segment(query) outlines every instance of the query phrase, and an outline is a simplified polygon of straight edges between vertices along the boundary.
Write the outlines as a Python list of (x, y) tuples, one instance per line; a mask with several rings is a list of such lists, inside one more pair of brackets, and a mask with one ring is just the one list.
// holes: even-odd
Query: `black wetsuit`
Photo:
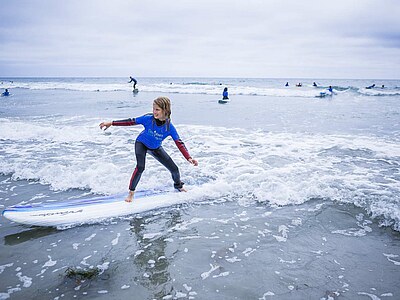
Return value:
[(135, 78), (131, 77), (130, 76), (130, 81), (128, 83), (134, 82), (133, 89), (136, 89), (137, 80)]
[(166, 137), (171, 136), (179, 150), (186, 159), (190, 159), (191, 157), (185, 145), (180, 138), (175, 128), (172, 123), (166, 124), (166, 121), (161, 121), (154, 118), (152, 114), (148, 114), (140, 117), (116, 121), (111, 122), (113, 126), (129, 126), (142, 124), (145, 128), (136, 139), (135, 146), (135, 152), (137, 164), (130, 181), (129, 188), (132, 192), (135, 190), (138, 183), (145, 168), (145, 161), (147, 152), (168, 169), (171, 173), (175, 189), (181, 189), (184, 183), (180, 179), (180, 174), (177, 166), (172, 159), (166, 152), (161, 145), (162, 142)]

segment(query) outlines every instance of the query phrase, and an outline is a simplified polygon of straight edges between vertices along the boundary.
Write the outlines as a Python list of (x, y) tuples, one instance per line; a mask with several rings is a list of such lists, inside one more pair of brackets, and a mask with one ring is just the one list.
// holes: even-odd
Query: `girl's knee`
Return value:
[(179, 168), (175, 165), (173, 166), (172, 166), (170, 170), (172, 172), (170, 173), (177, 174), (175, 173), (179, 174)]
[(144, 169), (145, 171), (145, 166), (143, 165), (137, 165), (136, 170), (137, 168), (137, 172), (142, 173), (143, 173)]

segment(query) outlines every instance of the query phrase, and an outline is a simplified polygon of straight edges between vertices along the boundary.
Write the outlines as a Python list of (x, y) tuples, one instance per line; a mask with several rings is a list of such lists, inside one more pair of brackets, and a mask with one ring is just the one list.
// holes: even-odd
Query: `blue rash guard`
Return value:
[(130, 126), (140, 124), (144, 126), (144, 130), (140, 133), (136, 140), (144, 144), (148, 148), (153, 150), (158, 149), (161, 145), (163, 140), (169, 136), (171, 136), (179, 150), (186, 159), (192, 158), (191, 157), (185, 145), (179, 136), (175, 128), (172, 123), (166, 124), (163, 121), (161, 124), (157, 125), (159, 121), (154, 118), (152, 114), (148, 114), (140, 117), (123, 120), (115, 121), (111, 122), (113, 126)]
[(140, 117), (135, 118), (136, 124), (140, 124), (144, 126), (144, 130), (140, 133), (136, 140), (141, 142), (145, 145), (150, 149), (156, 149), (160, 147), (163, 140), (169, 136), (175, 141), (180, 139), (178, 134), (175, 128), (171, 122), (168, 127), (164, 124), (158, 127), (152, 115), (145, 115)]

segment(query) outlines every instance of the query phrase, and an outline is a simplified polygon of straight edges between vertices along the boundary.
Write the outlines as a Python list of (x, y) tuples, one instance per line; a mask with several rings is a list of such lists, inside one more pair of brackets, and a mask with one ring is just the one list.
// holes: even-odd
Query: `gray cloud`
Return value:
[(147, 1), (82, 1), (72, 0), (63, 2), (46, 0), (29, 1), (16, 0), (4, 2), (0, 14), (0, 76), (125, 76), (129, 74), (144, 76), (302, 77), (400, 78), (399, 70), (400, 2), (392, 0), (370, 0), (358, 1), (340, 0), (330, 3), (309, 0), (297, 1), (282, 0), (216, 1), (204, 0), (200, 2), (151, 0)]

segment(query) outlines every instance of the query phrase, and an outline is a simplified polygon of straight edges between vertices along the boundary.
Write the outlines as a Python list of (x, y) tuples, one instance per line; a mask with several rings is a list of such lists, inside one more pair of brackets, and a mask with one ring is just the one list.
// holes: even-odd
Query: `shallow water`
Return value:
[[(236, 80), (232, 90), (242, 87), (259, 91), (258, 96), (231, 94), (231, 104), (217, 105), (217, 82), (206, 81), (207, 93), (199, 93), (200, 81), (174, 82), (174, 90), (167, 89), (170, 79), (148, 81), (144, 87), (150, 91), (133, 95), (122, 89), (109, 89), (116, 79), (88, 80), (78, 83), (57, 79), (57, 90), (52, 82), (34, 83), (25, 78), (25, 87), (15, 88), (0, 108), (0, 208), (21, 203), (36, 203), (90, 197), (94, 194), (112, 194), (125, 191), (134, 165), (133, 143), (141, 128), (112, 128), (102, 133), (97, 127), (101, 121), (138, 116), (151, 110), (152, 99), (159, 95), (158, 89), (165, 88), (173, 103), (173, 121), (191, 153), (201, 163), (197, 169), (187, 164), (171, 141), (165, 141), (164, 146), (178, 164), (189, 191), (171, 206), (123, 218), (118, 218), (97, 223), (56, 229), (23, 226), (0, 218), (0, 299), (25, 299), (29, 298), (64, 299), (76, 298), (191, 299), (396, 299), (400, 296), (400, 255), (399, 251), (400, 197), (399, 97), (396, 82), (392, 83), (390, 95), (373, 95), (361, 88), (367, 82), (353, 81), (336, 83), (337, 94), (327, 100), (310, 96), (311, 88), (291, 93), (278, 87), (278, 81)], [(148, 158), (139, 189), (162, 188), (171, 183), (170, 174), (152, 158)], [(68, 267), (79, 268), (98, 267), (102, 273), (94, 279), (78, 282), (65, 276)]]
[[(119, 218), (98, 224), (78, 226), (65, 230), (35, 227), (31, 228), (2, 220), (1, 272), (3, 291), (18, 299), (37, 297), (69, 299), (75, 297), (103, 298), (166, 299), (180, 298), (205, 299), (269, 299), (273, 295), (279, 299), (342, 299), (364, 299), (366, 294), (382, 297), (392, 294), (394, 300), (399, 293), (398, 280), (400, 261), (398, 251), (400, 244), (400, 235), (388, 229), (381, 228), (360, 209), (351, 204), (343, 204), (328, 202), (322, 199), (314, 199), (300, 205), (278, 207), (257, 203), (240, 204), (240, 199), (220, 199), (189, 205), (181, 205), (126, 218)], [(96, 279), (79, 283), (65, 277), (67, 267), (98, 267), (103, 271)], [(45, 186), (33, 182), (29, 188), (39, 193), (49, 193)], [(24, 186), (13, 189), (16, 194), (23, 194)], [(3, 188), (9, 182), (3, 177)]]

